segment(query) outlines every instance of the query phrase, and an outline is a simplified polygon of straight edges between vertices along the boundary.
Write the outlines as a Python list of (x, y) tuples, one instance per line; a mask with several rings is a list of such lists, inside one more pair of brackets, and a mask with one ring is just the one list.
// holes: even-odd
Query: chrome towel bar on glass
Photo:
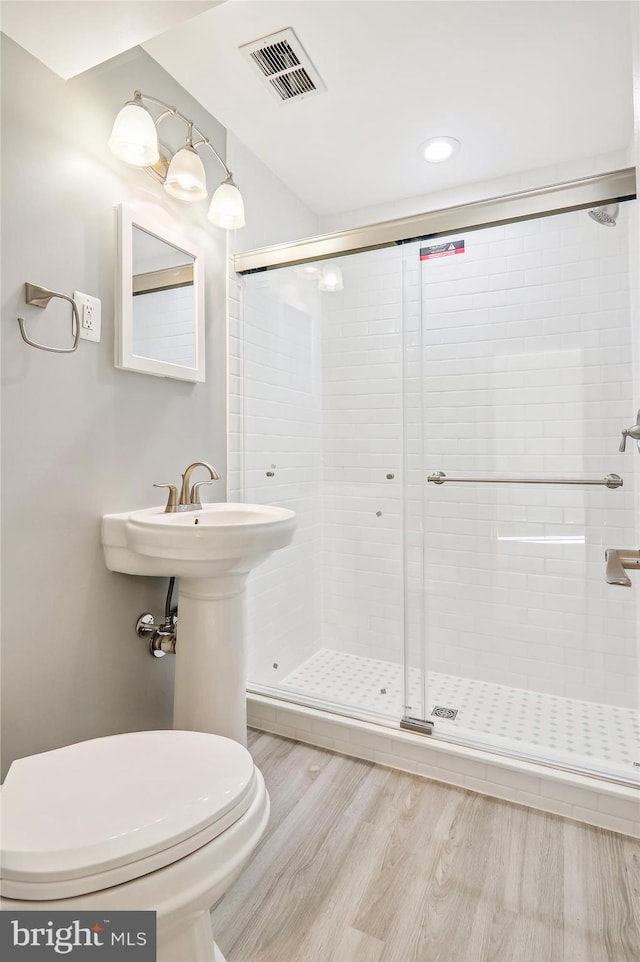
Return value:
[(428, 475), (427, 481), (439, 485), (449, 482), (500, 484), (545, 484), (605, 486), (612, 489), (623, 487), (623, 479), (615, 473), (607, 474), (603, 479), (577, 479), (531, 478), (516, 479), (510, 478), (473, 478), (449, 477), (443, 472), (438, 471)]

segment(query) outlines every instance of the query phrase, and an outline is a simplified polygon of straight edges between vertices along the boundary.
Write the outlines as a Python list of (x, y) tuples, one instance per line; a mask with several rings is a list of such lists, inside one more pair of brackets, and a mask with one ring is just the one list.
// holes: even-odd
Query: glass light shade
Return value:
[(195, 149), (187, 145), (177, 151), (171, 161), (165, 178), (164, 187), (170, 195), (185, 202), (195, 202), (200, 201), (207, 197), (206, 178), (203, 163)]
[(138, 167), (146, 167), (156, 163), (159, 159), (157, 132), (153, 119), (144, 105), (139, 102), (133, 101), (126, 104), (120, 111), (116, 117), (109, 142), (109, 146), (114, 155), (126, 163)]
[(318, 287), (320, 291), (329, 292), (336, 292), (344, 289), (343, 276), (340, 267), (336, 264), (329, 263), (322, 266)]
[(244, 205), (241, 193), (230, 177), (220, 185), (213, 195), (208, 215), (209, 220), (217, 226), (227, 229), (235, 229), (245, 227)]

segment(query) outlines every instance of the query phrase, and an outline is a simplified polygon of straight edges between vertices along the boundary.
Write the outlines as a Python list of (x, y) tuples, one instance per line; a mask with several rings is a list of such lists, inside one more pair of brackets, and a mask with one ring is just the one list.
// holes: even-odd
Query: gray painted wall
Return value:
[[(153, 481), (176, 481), (189, 461), (210, 460), (225, 477), (226, 235), (206, 221), (206, 204), (193, 209), (171, 200), (147, 174), (119, 163), (105, 145), (116, 113), (136, 87), (177, 105), (201, 125), (224, 156), (225, 130), (145, 53), (138, 48), (66, 83), (10, 40), (2, 39), (2, 242), (2, 522), (3, 526), (2, 755), (3, 773), (14, 758), (91, 737), (130, 730), (171, 727), (173, 659), (154, 660), (134, 633), (134, 621), (143, 610), (162, 612), (167, 582), (110, 573), (104, 565), (100, 536), (101, 514), (159, 503)], [(113, 365), (114, 257), (114, 206), (121, 202), (160, 206), (171, 214), (206, 252), (207, 382), (200, 386), (116, 370)], [(15, 317), (23, 313), (37, 336), (70, 328), (68, 305), (53, 301), (45, 313), (24, 305), (23, 287), (25, 280), (71, 294), (75, 288), (102, 300), (102, 340), (98, 345), (82, 340), (76, 354), (59, 356), (36, 351), (21, 342)], [(171, 121), (161, 128), (168, 145), (176, 149), (182, 127)], [(212, 187), (218, 175), (214, 158), (205, 162)], [(223, 481), (208, 498), (225, 499)]]
[(316, 214), (310, 211), (296, 195), (229, 130), (227, 134), (227, 164), (233, 172), (235, 180), (243, 194), (247, 216), (247, 226), (230, 236), (230, 245), (232, 253), (240, 252), (292, 241), (319, 234), (319, 220)]

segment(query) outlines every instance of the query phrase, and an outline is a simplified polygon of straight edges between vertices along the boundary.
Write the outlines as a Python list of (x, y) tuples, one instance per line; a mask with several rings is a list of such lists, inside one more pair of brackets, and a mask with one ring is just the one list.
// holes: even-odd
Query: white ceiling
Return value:
[[(316, 213), (325, 215), (625, 149), (633, 131), (630, 2), (532, 2), (465, 0), (293, 0), (228, 0), (224, 4), (144, 45), (146, 50), (266, 164)], [(327, 93), (283, 104), (277, 102), (258, 72), (238, 49), (240, 45), (291, 25), (327, 86)], [(428, 137), (445, 134), (459, 138), (463, 148), (448, 164), (428, 165), (418, 157), (418, 145)]]
[(1, 0), (0, 9), (2, 31), (64, 79), (68, 79), (133, 47), (165, 31), (177, 23), (197, 15), (223, 1), (221, 0), (110, 0), (9, 0)]
[[(583, 0), (497, 0), (225, 0), (166, 0), (72, 0), (2, 0), (2, 30), (66, 79), (141, 42), (152, 56), (268, 166), (319, 216), (393, 201), (543, 167), (569, 163), (625, 149), (631, 140), (633, 125), (630, 2)], [(288, 26), (292, 26), (327, 86), (326, 93), (281, 105), (238, 47)], [(445, 133), (462, 141), (461, 151), (448, 164), (426, 165), (418, 156), (418, 145), (429, 137)]]

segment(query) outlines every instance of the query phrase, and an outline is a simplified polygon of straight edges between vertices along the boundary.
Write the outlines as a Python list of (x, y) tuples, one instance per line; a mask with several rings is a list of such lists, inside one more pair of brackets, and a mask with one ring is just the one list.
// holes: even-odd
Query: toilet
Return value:
[(269, 799), (263, 779), (247, 750), (237, 742), (214, 734), (173, 730), (136, 732), (99, 738), (17, 760), (11, 765), (0, 794), (2, 806), (1, 909), (6, 910), (71, 911), (148, 910), (157, 911), (157, 962), (225, 962), (213, 938), (209, 913), (243, 869), (264, 832), (269, 817)]

